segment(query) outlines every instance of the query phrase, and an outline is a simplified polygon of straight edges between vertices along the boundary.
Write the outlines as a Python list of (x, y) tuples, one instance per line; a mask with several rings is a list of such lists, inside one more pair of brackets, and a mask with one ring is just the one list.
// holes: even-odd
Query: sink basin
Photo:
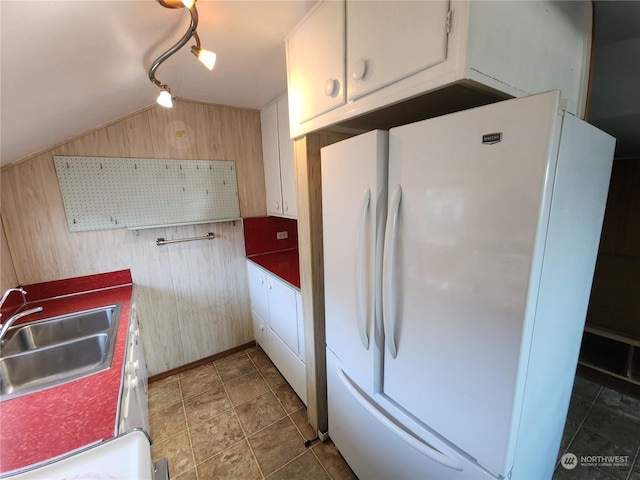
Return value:
[(2, 348), (0, 359), (0, 401), (6, 400), (71, 381), (109, 368), (112, 362), (120, 310), (120, 304), (79, 312), (16, 327), (15, 331)]
[(52, 386), (62, 383), (108, 368), (111, 363), (113, 349), (107, 350), (109, 336), (103, 333), (35, 350), (25, 352), (7, 357), (0, 358), (0, 394), (3, 400), (38, 390), (45, 386)]
[(119, 318), (120, 305), (102, 307), (17, 326), (9, 330), (7, 337), (0, 351), (0, 356), (4, 357), (29, 350), (40, 348), (99, 333), (111, 331), (114, 324)]

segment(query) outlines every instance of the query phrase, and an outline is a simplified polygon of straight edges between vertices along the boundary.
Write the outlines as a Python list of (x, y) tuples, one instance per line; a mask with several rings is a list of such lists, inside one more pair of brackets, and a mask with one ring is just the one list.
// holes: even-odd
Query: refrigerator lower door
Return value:
[(441, 480), (454, 479), (496, 479), (493, 476), (449, 445), (406, 417), (396, 417), (381, 408), (362, 392), (343, 371), (338, 359), (331, 351), (327, 350), (329, 418), (329, 435), (349, 465), (360, 479), (405, 479), (432, 478)]

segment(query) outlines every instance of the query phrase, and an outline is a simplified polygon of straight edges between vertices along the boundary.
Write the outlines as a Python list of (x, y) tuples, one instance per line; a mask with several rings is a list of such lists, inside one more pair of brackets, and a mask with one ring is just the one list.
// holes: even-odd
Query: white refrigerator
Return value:
[(321, 149), (329, 435), (360, 480), (479, 478), (550, 479), (556, 462), (575, 373), (608, 190), (615, 139), (560, 109), (558, 90), (542, 94), (505, 101), (383, 131), (373, 131)]

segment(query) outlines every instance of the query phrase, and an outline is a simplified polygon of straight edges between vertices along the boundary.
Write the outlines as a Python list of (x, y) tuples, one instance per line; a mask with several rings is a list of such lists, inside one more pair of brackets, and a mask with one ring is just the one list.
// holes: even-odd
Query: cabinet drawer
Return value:
[(267, 329), (268, 337), (269, 350), (268, 354), (272, 361), (305, 405), (307, 404), (306, 389), (306, 372), (304, 364), (271, 329)]

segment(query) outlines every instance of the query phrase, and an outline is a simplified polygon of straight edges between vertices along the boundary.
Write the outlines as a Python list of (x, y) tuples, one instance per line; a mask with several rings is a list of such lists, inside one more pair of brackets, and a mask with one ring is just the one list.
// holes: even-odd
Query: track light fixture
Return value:
[(157, 58), (151, 66), (148, 72), (149, 80), (160, 89), (160, 93), (157, 99), (157, 103), (168, 108), (172, 107), (172, 98), (169, 87), (165, 84), (162, 84), (155, 76), (156, 71), (162, 62), (163, 62), (179, 50), (193, 37), (197, 43), (191, 47), (191, 51), (203, 64), (207, 69), (212, 70), (214, 66), (216, 58), (216, 54), (208, 50), (202, 49), (200, 43), (200, 39), (196, 31), (198, 23), (198, 14), (195, 2), (197, 0), (157, 0), (163, 7), (175, 9), (185, 7), (189, 10), (191, 19), (189, 27), (185, 34), (171, 47)]
[(169, 87), (165, 85), (161, 87), (162, 89), (157, 99), (157, 103), (162, 106), (164, 107), (171, 108), (173, 105), (172, 99)]
[(191, 47), (191, 51), (198, 59), (207, 69), (212, 70), (215, 64), (216, 59), (216, 55), (214, 52), (201, 48), (199, 36), (194, 31), (194, 37), (196, 44)]

